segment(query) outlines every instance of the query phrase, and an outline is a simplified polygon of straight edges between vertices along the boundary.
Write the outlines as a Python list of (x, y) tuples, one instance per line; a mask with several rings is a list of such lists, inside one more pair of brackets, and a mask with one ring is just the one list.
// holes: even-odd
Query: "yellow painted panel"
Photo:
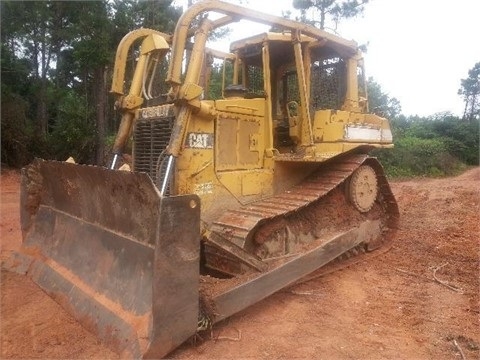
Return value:
[(272, 179), (273, 173), (270, 171), (253, 171), (249, 172), (242, 173), (242, 196), (259, 195), (264, 195), (269, 194), (273, 191), (272, 186)]
[(323, 140), (325, 142), (333, 142), (342, 140), (344, 135), (344, 130), (345, 124), (341, 122), (337, 122), (326, 125), (324, 129)]
[(218, 173), (217, 176), (220, 182), (239, 202), (244, 204), (273, 194), (272, 182), (273, 180), (273, 170), (258, 169), (253, 170), (239, 171), (226, 171)]
[[(258, 166), (260, 160), (258, 138), (259, 140), (260, 123), (257, 121), (250, 121), (241, 119), (243, 120), (239, 120), (238, 139), (238, 162), (241, 168), (250, 165), (254, 165)], [(255, 141), (256, 138), (257, 142), (254, 147), (251, 140)]]
[(238, 119), (220, 116), (217, 121), (216, 146), (216, 165), (217, 169), (223, 169), (234, 168), (237, 163), (237, 129)]
[(219, 100), (215, 101), (216, 110), (220, 111), (229, 112), (247, 115), (260, 116), (265, 116), (265, 104), (266, 100), (264, 98), (252, 99), (240, 99), (233, 99)]

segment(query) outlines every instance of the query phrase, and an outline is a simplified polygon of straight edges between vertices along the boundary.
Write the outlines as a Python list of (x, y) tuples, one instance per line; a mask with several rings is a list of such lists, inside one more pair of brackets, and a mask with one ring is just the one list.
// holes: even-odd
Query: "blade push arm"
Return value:
[[(111, 92), (116, 96), (116, 107), (122, 112), (122, 119), (115, 140), (113, 148), (114, 157), (110, 166), (111, 170), (115, 168), (118, 157), (123, 153), (124, 147), (131, 132), (134, 116), (134, 112), (143, 102), (141, 95), (144, 74), (150, 58), (153, 54), (160, 56), (164, 56), (170, 49), (168, 42), (169, 36), (151, 29), (140, 29), (128, 33), (122, 40), (117, 48)], [(137, 62), (128, 94), (125, 96), (123, 92), (124, 84), (126, 63), (129, 50), (135, 41), (144, 38), (140, 50), (140, 55)]]

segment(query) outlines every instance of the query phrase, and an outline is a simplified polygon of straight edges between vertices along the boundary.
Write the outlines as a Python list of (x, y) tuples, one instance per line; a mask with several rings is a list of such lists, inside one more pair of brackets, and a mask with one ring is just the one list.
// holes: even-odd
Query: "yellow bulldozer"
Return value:
[[(199, 332), (310, 274), (339, 257), (373, 250), (389, 240), (400, 213), (380, 163), (367, 154), (372, 149), (394, 147), (388, 119), (369, 113), (363, 63), (357, 44), (305, 24), (215, 0), (204, 0), (185, 10), (172, 35), (141, 28), (126, 35), (117, 48), (112, 88), (122, 118), (113, 149), (113, 158), (106, 168), (37, 159), (22, 171), (21, 216), (23, 243), (15, 264), (107, 345), (125, 357), (160, 358)], [(207, 41), (214, 30), (241, 19), (257, 22), (276, 30), (233, 42), (226, 53), (207, 47)], [(118, 171), (127, 143), (132, 143), (132, 171)], [(138, 57), (133, 76), (126, 78), (127, 56), (134, 48)]]

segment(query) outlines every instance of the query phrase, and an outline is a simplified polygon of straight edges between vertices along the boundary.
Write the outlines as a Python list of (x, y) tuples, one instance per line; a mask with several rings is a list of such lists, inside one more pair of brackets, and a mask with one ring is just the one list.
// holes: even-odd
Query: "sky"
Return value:
[[(462, 79), (467, 78), (468, 72), (480, 59), (480, 29), (478, 25), (480, 17), (480, 0), (370, 0), (362, 16), (342, 21), (337, 29), (337, 34), (349, 40), (355, 40), (359, 44), (367, 44), (367, 51), (364, 55), (367, 76), (371, 76), (382, 88), (383, 92), (400, 100), (403, 115), (429, 116), (442, 112), (450, 112), (458, 116), (462, 116), (464, 106), (463, 99), (457, 93)], [(284, 10), (292, 10), (292, 0), (243, 0), (243, 6), (280, 16)], [(211, 46), (223, 50), (228, 50), (228, 42), (267, 30), (263, 26), (242, 21), (232, 26), (229, 38)], [(175, 0), (176, 5), (184, 5), (187, 0)]]

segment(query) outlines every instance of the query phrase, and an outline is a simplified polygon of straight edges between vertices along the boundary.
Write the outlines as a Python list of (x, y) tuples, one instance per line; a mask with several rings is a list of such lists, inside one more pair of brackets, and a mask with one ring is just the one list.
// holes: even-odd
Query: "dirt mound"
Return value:
[[(392, 187), (400, 206), (401, 222), (391, 250), (372, 259), (287, 289), (272, 296), (214, 327), (212, 339), (207, 338), (194, 344), (185, 344), (172, 354), (171, 358), (202, 359), (322, 358), (329, 359), (364, 358), (405, 359), (461, 358), (461, 352), (466, 359), (480, 358), (479, 302), (480, 168), (474, 168), (455, 178), (439, 179), (418, 179), (393, 183)], [(1, 358), (119, 358), (100, 344), (57, 305), (25, 277), (2, 271), (1, 286)], [(19, 172), (1, 170), (1, 219), (2, 259), (7, 258), (12, 250), (18, 248), (21, 240), (18, 218)]]

